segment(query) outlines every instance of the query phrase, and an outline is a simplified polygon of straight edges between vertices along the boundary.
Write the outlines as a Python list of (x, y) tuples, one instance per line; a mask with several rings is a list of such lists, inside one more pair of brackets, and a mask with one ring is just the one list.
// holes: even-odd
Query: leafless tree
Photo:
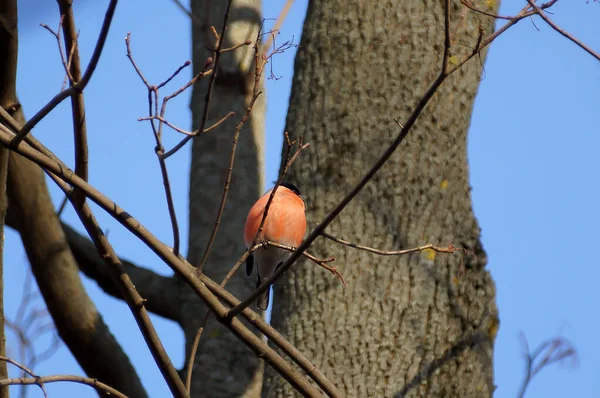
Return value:
[[(18, 366), (27, 376), (9, 379), (0, 367), (0, 391), (13, 384), (38, 384), (66, 381), (88, 384), (102, 394), (136, 397), (147, 396), (133, 366), (102, 320), (80, 281), (79, 269), (96, 281), (107, 293), (125, 300), (173, 396), (290, 396), (296, 392), (306, 396), (491, 396), (493, 343), (498, 326), (494, 284), (485, 268), (486, 260), (471, 207), (466, 158), (466, 131), (488, 44), (522, 19), (537, 16), (599, 60), (598, 54), (553, 23), (546, 12), (557, 0), (538, 5), (530, 0), (511, 17), (497, 16), (495, 2), (446, 1), (428, 5), (396, 1), (393, 10), (379, 2), (310, 2), (297, 61), (279, 183), (288, 175), (312, 198), (307, 214), (316, 225), (299, 248), (284, 247), (293, 253), (271, 278), (256, 289), (236, 271), (247, 255), (240, 239), (246, 212), (262, 191), (264, 110), (263, 79), (270, 57), (286, 48), (265, 46), (260, 3), (254, 0), (219, 2), (192, 0), (189, 12), (193, 30), (193, 80), (169, 92), (171, 79), (190, 64), (185, 63), (162, 82), (149, 82), (135, 59), (134, 40), (128, 35), (125, 45), (131, 63), (148, 92), (148, 115), (141, 117), (153, 132), (173, 235), (173, 247), (159, 240), (129, 213), (88, 183), (88, 152), (84, 92), (98, 64), (118, 0), (110, 0), (94, 53), (85, 68), (80, 61), (72, 2), (59, 0), (60, 29), (46, 28), (56, 37), (68, 85), (26, 122), (17, 98), (14, 73), (17, 59), (16, 0), (6, 0), (0, 8), (0, 60), (3, 82), (0, 101), (0, 228), (7, 194), (10, 202), (6, 223), (20, 232), (35, 277), (60, 336), (88, 376), (42, 376), (5, 355), (0, 343), (0, 363)], [(118, 257), (88, 204), (92, 201), (148, 246), (176, 275), (166, 278)], [(32, 129), (58, 105), (69, 98), (72, 106), (75, 156), (74, 171), (33, 136)], [(179, 223), (173, 207), (167, 159), (191, 141), (189, 252), (185, 258), (180, 252)], [(175, 370), (150, 319), (150, 311), (178, 323), (185, 333), (187, 358), (185, 369)], [(65, 193), (91, 240), (61, 223), (49, 198), (44, 173)], [(167, 101), (192, 88), (193, 131), (186, 131), (166, 119)], [(248, 306), (277, 279), (272, 327)], [(165, 149), (162, 134), (181, 134), (181, 144)], [(291, 265), (302, 256), (321, 266)], [(503, 27), (493, 33), (496, 18), (505, 20)], [(277, 242), (257, 242), (252, 251)], [(348, 264), (341, 273), (334, 263)], [(273, 369), (263, 379), (265, 366)]]

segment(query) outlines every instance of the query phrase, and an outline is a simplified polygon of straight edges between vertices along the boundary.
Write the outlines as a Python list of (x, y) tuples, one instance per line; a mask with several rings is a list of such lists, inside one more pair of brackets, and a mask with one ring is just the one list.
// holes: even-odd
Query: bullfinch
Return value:
[[(278, 187), (268, 210), (261, 234), (256, 238), (256, 243), (271, 241), (287, 246), (298, 247), (303, 240), (306, 230), (305, 203), (298, 188), (293, 184), (285, 182)], [(263, 281), (268, 279), (285, 260), (290, 256), (292, 252), (276, 247), (267, 246), (256, 250), (246, 259), (246, 275), (251, 276), (255, 261), (257, 265), (257, 289)], [(255, 238), (261, 223), (266, 206), (272, 190), (269, 190), (253, 205), (248, 214), (244, 231), (245, 244), (249, 248)], [(269, 303), (269, 289), (256, 299), (256, 307), (265, 311)]]

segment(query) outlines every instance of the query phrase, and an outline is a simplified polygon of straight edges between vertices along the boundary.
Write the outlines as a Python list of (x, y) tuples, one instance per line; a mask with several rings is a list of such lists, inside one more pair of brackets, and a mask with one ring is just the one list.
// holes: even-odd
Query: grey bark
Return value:
[[(209, 110), (208, 127), (232, 110), (237, 114), (218, 128), (193, 140), (189, 200), (189, 261), (195, 265), (199, 263), (212, 230), (224, 187), (234, 130), (251, 98), (254, 78), (253, 67), (253, 52), (251, 47), (243, 47), (233, 52), (226, 53), (221, 60)], [(205, 273), (219, 283), (244, 251), (243, 230), (246, 214), (263, 189), (263, 155), (264, 101), (262, 95), (256, 104), (249, 120), (241, 132), (227, 203), (216, 240), (204, 269)], [(203, 334), (195, 363), (192, 390), (193, 396), (228, 397), (237, 396), (256, 397), (261, 393), (263, 364), (242, 343), (211, 317)], [(207, 48), (215, 48), (214, 36), (208, 31), (211, 25), (221, 32), (227, 1), (191, 0), (192, 12), (199, 22), (192, 25), (192, 47), (194, 68), (196, 73), (203, 69), (207, 58), (213, 54)], [(232, 6), (224, 46), (228, 47), (249, 40), (255, 41), (261, 19), (260, 0), (235, 0)], [(205, 308), (194, 294), (183, 294), (182, 299), (182, 313), (195, 315), (182, 318), (181, 324), (186, 338), (186, 353), (189, 354), (193, 339), (202, 320)], [(204, 101), (208, 86), (208, 78), (195, 85), (190, 106), (193, 116), (193, 129), (198, 128), (204, 107)], [(239, 271), (226, 286), (236, 297), (245, 297), (253, 291), (254, 284)]]
[[(320, 257), (333, 256), (348, 285), (347, 289), (333, 276), (312, 263), (298, 262), (275, 286), (272, 325), (303, 352), (349, 397), (431, 396), (450, 397), (489, 397), (494, 393), (492, 355), (497, 319), (495, 286), (485, 266), (486, 256), (480, 241), (480, 230), (472, 211), (466, 145), (470, 116), (483, 67), (477, 57), (445, 82), (398, 151), (327, 231), (348, 240), (388, 250), (412, 247), (427, 243), (461, 246), (475, 252), (476, 258), (460, 255), (421, 253), (398, 257), (383, 257), (341, 246), (326, 240), (318, 240), (309, 251)], [(286, 130), (311, 142), (311, 149), (302, 154), (291, 175), (307, 198), (307, 215), (314, 222), (321, 220), (374, 163), (399, 130), (393, 118), (406, 119), (440, 70), (444, 35), (443, 2), (387, 1), (333, 1), (310, 1), (296, 64)], [(468, 11), (452, 1), (453, 55), (473, 51), (481, 26), (487, 36), (493, 29), (493, 20)], [(265, 397), (293, 396), (290, 386), (277, 375), (267, 372)], [(485, 2), (477, 2), (478, 8), (485, 8)], [(466, 271), (460, 274), (462, 260)]]

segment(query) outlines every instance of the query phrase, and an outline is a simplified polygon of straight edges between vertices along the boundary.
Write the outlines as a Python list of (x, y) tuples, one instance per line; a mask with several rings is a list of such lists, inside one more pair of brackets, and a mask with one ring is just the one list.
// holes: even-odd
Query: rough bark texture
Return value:
[[(189, 261), (197, 266), (207, 245), (221, 200), (235, 128), (251, 98), (254, 79), (253, 66), (253, 51), (250, 45), (225, 54), (221, 61), (209, 111), (207, 127), (231, 111), (237, 112), (235, 116), (210, 133), (193, 140), (189, 200)], [(263, 159), (264, 102), (262, 95), (255, 105), (252, 115), (241, 132), (227, 203), (216, 240), (204, 269), (205, 273), (219, 283), (245, 250), (243, 240), (243, 228), (247, 211), (262, 192), (264, 183), (262, 175)], [(211, 317), (203, 334), (196, 360), (192, 394), (196, 396), (225, 397), (240, 396), (255, 397), (260, 394), (262, 383), (262, 365), (250, 351), (220, 324)], [(192, 11), (200, 23), (193, 23), (193, 60), (196, 73), (203, 69), (207, 58), (213, 54), (205, 47), (214, 48), (214, 37), (208, 29), (211, 25), (221, 32), (227, 1), (192, 0)], [(260, 0), (235, 0), (231, 9), (224, 47), (244, 42), (248, 39), (255, 41), (261, 19)], [(205, 308), (195, 295), (189, 294), (182, 297), (182, 314), (196, 314), (192, 317), (183, 316), (181, 324), (186, 338), (186, 351), (189, 355), (193, 338), (203, 318)], [(198, 128), (201, 120), (208, 83), (207, 79), (195, 85), (190, 106), (193, 114), (193, 129)], [(227, 288), (238, 297), (245, 297), (253, 291), (254, 284), (239, 272), (228, 283)]]
[[(452, 244), (472, 250), (478, 258), (464, 257), (465, 275), (459, 275), (461, 255), (422, 253), (399, 257), (381, 257), (319, 239), (310, 251), (321, 257), (333, 256), (349, 286), (346, 290), (335, 277), (311, 263), (301, 261), (275, 285), (272, 324), (313, 361), (348, 397), (432, 396), (447, 397), (490, 397), (494, 389), (492, 362), (493, 340), (497, 324), (494, 283), (485, 268), (486, 256), (480, 242), (480, 230), (472, 212), (466, 149), (467, 129), (483, 65), (476, 58), (442, 85), (402, 147), (329, 228), (330, 233), (361, 244), (392, 250), (430, 243), (441, 245)], [(311, 147), (294, 166), (292, 178), (306, 195), (309, 221), (318, 222), (369, 169), (399, 130), (393, 118), (406, 119), (441, 68), (444, 29), (443, 2), (393, 1), (334, 1), (311, 0), (297, 57), (286, 130), (295, 135), (303, 135)], [(481, 26), (487, 35), (493, 30), (493, 20), (466, 11), (458, 1), (452, 1), (453, 54), (473, 49)], [(265, 385), (269, 397), (294, 395), (287, 383), (269, 371)], [(483, 1), (476, 6), (486, 9)]]
[[(18, 26), (17, 0), (0, 2), (0, 55), (4, 56), (0, 63), (0, 106), (7, 109), (18, 103), (14, 90), (14, 82), (16, 78), (16, 73), (18, 49)], [(5, 219), (8, 201), (6, 187), (8, 161), (9, 151), (5, 148), (0, 148), (0, 355), (6, 356), (5, 318), (4, 309), (4, 236)], [(0, 379), (8, 378), (7, 363), (3, 361), (0, 365)], [(0, 387), (0, 398), (9, 398), (8, 386)]]

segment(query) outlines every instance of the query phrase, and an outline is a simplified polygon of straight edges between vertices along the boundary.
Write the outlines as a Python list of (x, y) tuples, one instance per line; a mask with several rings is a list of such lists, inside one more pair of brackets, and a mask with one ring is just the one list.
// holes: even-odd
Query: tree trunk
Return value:
[[(233, 110), (237, 114), (214, 130), (193, 140), (189, 200), (189, 261), (197, 267), (206, 248), (221, 201), (235, 129), (252, 97), (254, 81), (253, 65), (254, 55), (251, 45), (223, 55), (218, 69), (206, 128)], [(255, 105), (249, 120), (242, 129), (237, 149), (231, 184), (219, 231), (203, 271), (217, 282), (221, 282), (231, 267), (244, 252), (243, 231), (246, 214), (263, 189), (263, 165), (264, 101), (262, 95)], [(238, 396), (256, 397), (261, 394), (263, 366), (252, 352), (224, 327), (211, 317), (203, 333), (195, 363), (192, 396), (229, 397)], [(215, 38), (210, 30), (211, 24), (220, 33), (228, 1), (192, 0), (193, 26), (193, 57), (195, 73), (199, 73), (212, 53), (208, 48), (215, 49)], [(223, 48), (249, 40), (255, 41), (261, 21), (260, 0), (237, 0), (233, 2)], [(195, 335), (204, 317), (205, 308), (194, 293), (183, 295), (182, 313), (200, 314), (183, 318), (182, 325), (186, 339), (186, 352), (188, 356)], [(209, 78), (195, 84), (190, 106), (193, 114), (193, 129), (198, 129), (202, 117)], [(253, 292), (254, 284), (239, 272), (227, 283), (227, 289), (241, 299)]]
[[(470, 116), (481, 75), (481, 60), (476, 58), (445, 82), (398, 151), (328, 229), (329, 233), (351, 241), (392, 251), (429, 243), (441, 246), (451, 244), (471, 250), (477, 257), (425, 252), (402, 256), (378, 256), (320, 239), (309, 250), (319, 257), (333, 256), (348, 285), (346, 290), (336, 278), (313, 263), (299, 262), (275, 286), (272, 325), (316, 363), (347, 397), (433, 396), (490, 397), (494, 391), (492, 361), (493, 341), (498, 324), (494, 283), (485, 268), (486, 256), (480, 242), (480, 230), (472, 212), (466, 146)], [(294, 166), (291, 177), (307, 197), (308, 220), (319, 222), (374, 163), (400, 129), (393, 118), (406, 119), (440, 70), (444, 39), (443, 2), (314, 1), (310, 2), (297, 58), (286, 130), (295, 136), (303, 135), (311, 147)], [(451, 10), (452, 53), (470, 52), (477, 42), (480, 25), (486, 35), (493, 30), (493, 19), (474, 14), (453, 0)], [(265, 385), (270, 397), (293, 395), (288, 383), (269, 371)], [(483, 0), (476, 7), (487, 9)]]

